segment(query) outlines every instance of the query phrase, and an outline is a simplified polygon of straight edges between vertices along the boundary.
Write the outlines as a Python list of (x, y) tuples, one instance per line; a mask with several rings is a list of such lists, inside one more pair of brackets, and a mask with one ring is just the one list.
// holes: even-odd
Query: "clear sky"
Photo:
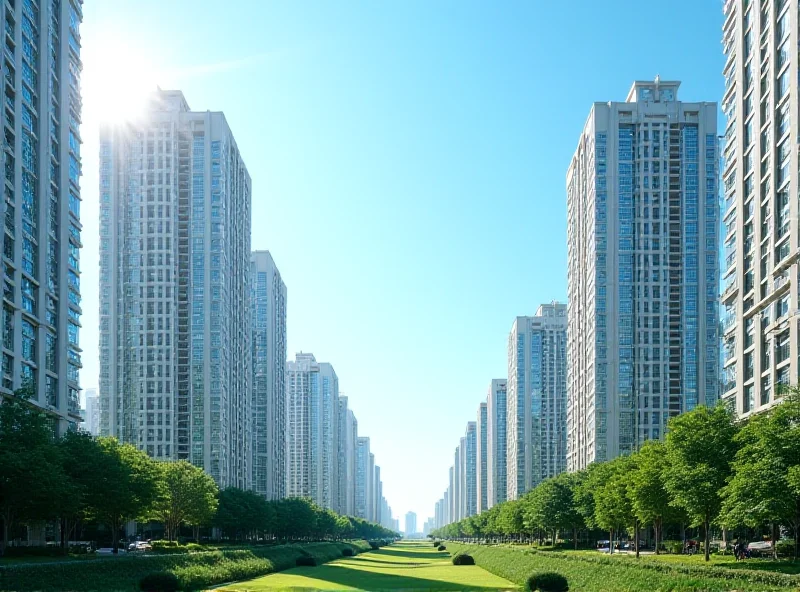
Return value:
[(84, 302), (82, 386), (98, 385), (98, 280), (97, 120), (154, 83), (183, 90), (192, 110), (224, 110), (253, 179), (253, 249), (270, 249), (288, 288), (288, 352), (312, 351), (319, 361), (332, 362), (359, 422), (359, 434), (369, 436), (395, 518), (415, 510), (422, 525), (445, 488), (455, 446), (486, 394), (490, 380), (507, 376), (506, 339), (514, 317), (534, 313), (540, 303), (566, 298), (566, 170), (593, 101), (624, 100), (634, 79), (680, 79), (683, 100), (720, 101), (722, 92), (722, 0), (512, 2), (430, 1), (347, 1), (89, 0), (83, 5), (84, 139), (82, 291)]

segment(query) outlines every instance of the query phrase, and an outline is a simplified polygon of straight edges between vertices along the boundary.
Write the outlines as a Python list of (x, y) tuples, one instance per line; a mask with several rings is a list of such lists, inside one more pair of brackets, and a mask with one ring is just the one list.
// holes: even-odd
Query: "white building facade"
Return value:
[(625, 102), (594, 103), (567, 174), (569, 328), (568, 465), (570, 472), (632, 452), (645, 440), (662, 438), (668, 418), (718, 399), (719, 366), (717, 140), (716, 103), (685, 103), (678, 100), (679, 82), (635, 82)]
[(0, 345), (0, 398), (24, 387), (33, 402), (49, 414), (59, 434), (81, 422), (79, 371), (82, 366), (79, 334), (81, 326), (80, 251), (82, 246), (80, 212), (81, 141), (80, 130), (82, 103), (80, 86), (82, 1), (38, 2), (23, 0), (5, 5), (1, 13), (6, 39), (3, 63), (5, 78), (5, 101), (1, 116), (5, 129), (3, 157), (5, 176), (4, 200), (0, 200), (0, 214), (3, 220), (2, 243), (2, 341)]
[(555, 302), (540, 306), (534, 317), (517, 317), (513, 323), (508, 342), (507, 416), (507, 444), (506, 457), (507, 483), (507, 499), (516, 500), (543, 480), (566, 471), (566, 408), (567, 404), (566, 347), (567, 310), (565, 304)]
[(288, 396), (287, 453), (287, 496), (308, 497), (324, 508), (334, 509), (338, 502), (338, 440), (339, 408), (338, 379), (331, 364), (317, 362), (312, 353), (297, 353), (294, 361), (288, 361), (286, 381)]
[(507, 379), (492, 379), (487, 396), (486, 478), (487, 508), (506, 501), (507, 497), (507, 405), (506, 401), (507, 393)]
[(724, 5), (723, 47), (726, 57), (724, 72), (726, 83), (722, 106), (726, 119), (722, 174), (724, 195), (723, 213), (725, 261), (723, 271), (723, 368), (722, 397), (742, 417), (768, 409), (777, 402), (779, 385), (796, 384), (800, 368), (798, 364), (800, 329), (798, 293), (800, 228), (798, 224), (798, 116), (798, 1), (768, 0), (755, 4), (737, 0), (728, 0)]
[(141, 120), (102, 127), (100, 143), (100, 363), (101, 433), (134, 445), (160, 460), (188, 460), (211, 475), (221, 487), (251, 488), (251, 385), (252, 377), (249, 293), (251, 180), (224, 116), (221, 112), (192, 112), (180, 91), (157, 91)]
[(286, 496), (286, 377), (285, 366), (287, 342), (286, 323), (287, 289), (269, 251), (254, 251), (251, 257), (250, 298), (252, 331), (252, 366), (253, 370), (252, 387), (252, 482), (254, 491), (270, 500), (280, 499)]
[(476, 485), (477, 489), (476, 498), (476, 510), (479, 514), (488, 508), (488, 422), (487, 403), (483, 402), (479, 404), (476, 425)]

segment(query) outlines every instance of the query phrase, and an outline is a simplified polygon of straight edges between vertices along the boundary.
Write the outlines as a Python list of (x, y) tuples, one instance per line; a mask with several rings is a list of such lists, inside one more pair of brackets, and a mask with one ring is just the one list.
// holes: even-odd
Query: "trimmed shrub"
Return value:
[(150, 573), (142, 578), (139, 583), (139, 589), (145, 592), (177, 592), (179, 589), (179, 583), (178, 579), (173, 573), (167, 572)]
[(446, 550), (446, 546), (444, 545), (439, 545), (437, 548), (438, 551), (444, 551)]
[(452, 564), (458, 566), (471, 565), (475, 565), (475, 560), (471, 555), (467, 554), (458, 554), (452, 558)]
[(442, 544), (441, 541), (434, 541), (433, 544), (434, 547), (437, 547), (441, 545)]
[(296, 566), (301, 567), (316, 567), (317, 563), (314, 557), (308, 556), (302, 556), (296, 559)]
[(531, 575), (527, 582), (528, 588), (531, 592), (568, 592), (569, 588), (567, 578), (560, 574), (553, 572), (542, 572)]
[(353, 548), (358, 552), (369, 548), (365, 541), (353, 541), (349, 543), (314, 543), (250, 547), (180, 554), (154, 555), (145, 558), (138, 554), (123, 555), (113, 559), (103, 558), (53, 563), (27, 563), (0, 565), (0, 591), (35, 590), (39, 592), (86, 592), (131, 590), (138, 589), (139, 582), (144, 576), (156, 572), (171, 572), (176, 576), (182, 590), (203, 590), (225, 582), (254, 578), (295, 567), (299, 556), (312, 556), (318, 565), (342, 557), (343, 548)]
[(351, 557), (355, 554), (353, 549), (349, 548), (346, 548), (342, 550), (342, 556), (347, 557)]
[(668, 553), (673, 554), (681, 554), (683, 551), (683, 542), (679, 540), (666, 540), (661, 543), (663, 547)]
[(793, 557), (795, 545), (794, 540), (788, 539), (784, 539), (777, 542), (777, 552), (779, 556), (786, 557)]
[(380, 544), (376, 541), (370, 541), (369, 544), (372, 550), (377, 550), (380, 548)]

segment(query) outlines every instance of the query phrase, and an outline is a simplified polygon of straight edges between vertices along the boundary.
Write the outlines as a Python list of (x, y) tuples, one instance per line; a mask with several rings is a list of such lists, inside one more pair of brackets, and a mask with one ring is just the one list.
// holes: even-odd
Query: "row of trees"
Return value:
[(732, 413), (722, 404), (712, 408), (700, 407), (669, 420), (665, 441), (647, 441), (636, 453), (607, 462), (593, 464), (579, 472), (560, 475), (544, 481), (519, 500), (502, 503), (480, 514), (446, 526), (432, 534), (441, 538), (525, 536), (541, 531), (552, 533), (554, 542), (558, 532), (571, 534), (577, 546), (578, 534), (587, 530), (606, 531), (613, 542), (615, 533), (628, 532), (634, 536), (637, 556), (640, 528), (653, 528), (657, 553), (665, 524), (685, 524), (704, 528), (705, 558), (709, 559), (710, 530), (715, 525), (725, 530), (741, 527), (771, 529), (774, 554), (781, 526), (793, 531), (796, 560), (800, 527), (800, 390), (792, 389), (785, 393), (784, 401), (770, 411), (738, 424)]
[(29, 400), (29, 394), (23, 390), (0, 402), (0, 521), (2, 525), (2, 550), (8, 545), (10, 533), (21, 524), (58, 521), (62, 548), (72, 539), (79, 525), (98, 523), (110, 528), (115, 549), (121, 527), (131, 520), (162, 523), (166, 538), (174, 540), (182, 526), (192, 527), (197, 539), (201, 527), (219, 527), (225, 535), (235, 539), (266, 538), (290, 539), (363, 537), (368, 538), (391, 538), (396, 533), (358, 519), (342, 517), (305, 499), (288, 499), (269, 502), (254, 493), (233, 488), (219, 491), (213, 479), (201, 469), (187, 462), (158, 462), (133, 446), (120, 444), (115, 438), (95, 438), (85, 433), (69, 432), (55, 439), (50, 419)]

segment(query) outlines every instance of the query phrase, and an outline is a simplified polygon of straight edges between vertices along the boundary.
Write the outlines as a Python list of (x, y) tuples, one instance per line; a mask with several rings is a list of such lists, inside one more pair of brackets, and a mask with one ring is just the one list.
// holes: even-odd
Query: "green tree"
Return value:
[(0, 397), (0, 517), (3, 523), (2, 552), (7, 547), (10, 529), (19, 521), (51, 518), (57, 516), (57, 508), (67, 482), (60, 465), (50, 420), (38, 407), (31, 403), (32, 389), (26, 387), (17, 391), (12, 396)]
[(635, 516), (628, 491), (628, 478), (631, 471), (635, 470), (635, 460), (631, 457), (620, 457), (604, 464), (609, 472), (606, 479), (599, 487), (595, 494), (594, 520), (598, 527), (609, 531), (610, 548), (608, 552), (613, 553), (614, 533), (620, 533), (629, 526), (634, 525), (634, 534), (638, 551), (638, 522)]
[(159, 463), (160, 473), (160, 495), (153, 507), (152, 518), (164, 523), (168, 540), (173, 541), (182, 523), (199, 526), (208, 523), (217, 510), (218, 502), (217, 498), (219, 491), (213, 479), (201, 469), (186, 461)]
[(608, 463), (592, 463), (585, 469), (576, 473), (573, 493), (574, 507), (582, 517), (585, 524), (589, 529), (603, 528), (597, 523), (595, 510), (598, 493), (611, 476), (613, 471)]
[(218, 508), (213, 523), (218, 527), (228, 536), (235, 539), (248, 538), (260, 530), (265, 531), (275, 531), (274, 518), (274, 513), (264, 498), (254, 492), (233, 487), (229, 487), (219, 492), (218, 497)]
[(731, 473), (731, 463), (736, 451), (735, 435), (737, 430), (731, 413), (723, 404), (712, 408), (702, 406), (669, 420), (666, 442), (668, 464), (664, 473), (666, 488), (676, 506), (683, 508), (694, 525), (704, 525), (705, 559), (709, 561), (710, 526), (720, 513), (722, 501), (721, 493)]
[(680, 512), (671, 505), (671, 497), (664, 484), (664, 475), (668, 465), (666, 445), (663, 441), (647, 441), (636, 455), (636, 470), (630, 472), (628, 490), (635, 515), (644, 524), (652, 524), (655, 536), (656, 554), (660, 553), (660, 541), (662, 536), (664, 520), (671, 521), (680, 518)]
[(57, 444), (59, 453), (58, 457), (67, 482), (64, 487), (66, 494), (59, 502), (59, 511), (61, 519), (61, 546), (65, 549), (67, 541), (71, 540), (79, 522), (87, 518), (91, 511), (93, 491), (98, 476), (95, 468), (102, 463), (101, 456), (103, 452), (97, 440), (87, 432), (68, 431)]
[(144, 452), (128, 444), (121, 444), (114, 438), (98, 438), (98, 444), (102, 452), (98, 457), (98, 463), (93, 470), (91, 486), (91, 511), (96, 519), (110, 526), (112, 533), (114, 554), (118, 551), (119, 530), (124, 523), (144, 516), (150, 511), (158, 498), (160, 471), (158, 465)]
[(746, 525), (752, 528), (769, 521), (772, 525), (773, 556), (777, 558), (778, 525), (782, 523), (791, 526), (795, 534), (795, 558), (797, 558), (798, 531), (800, 527), (800, 490), (793, 481), (792, 473), (800, 464), (800, 395), (795, 389), (782, 404), (763, 414), (752, 417), (735, 436), (739, 447), (732, 465), (733, 475), (721, 494), (723, 499), (721, 517), (725, 526)]
[(522, 534), (524, 527), (522, 502), (519, 500), (510, 500), (501, 504), (497, 521), (498, 528), (505, 536), (518, 536)]

